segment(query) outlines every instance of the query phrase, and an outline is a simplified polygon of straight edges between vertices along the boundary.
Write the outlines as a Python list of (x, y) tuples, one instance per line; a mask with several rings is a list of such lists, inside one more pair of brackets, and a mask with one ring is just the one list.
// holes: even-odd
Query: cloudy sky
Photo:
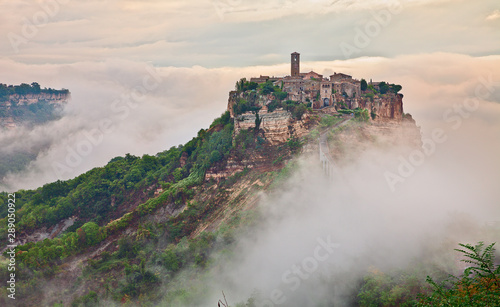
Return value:
[[(34, 1), (0, 1), (1, 17), (0, 24), (4, 43), (0, 46), (0, 54), (16, 62), (35, 64), (69, 64), (77, 62), (101, 62), (111, 58), (125, 59), (140, 62), (149, 62), (156, 66), (190, 67), (197, 65), (210, 68), (228, 66), (270, 65), (288, 61), (288, 54), (296, 50), (303, 54), (303, 59), (311, 61), (346, 58), (340, 43), (352, 44), (359, 29), (369, 35), (370, 43), (350, 57), (367, 56), (392, 57), (403, 54), (449, 52), (480, 56), (500, 53), (500, 7), (495, 0), (483, 0), (479, 3), (461, 0), (411, 0), (391, 1), (375, 0), (365, 1), (343, 0), (212, 0), (170, 1), (93, 0), (85, 1), (63, 0), (38, 0)], [(379, 19), (379, 31), (372, 23), (383, 11), (390, 12), (389, 17)]]
[[(31, 130), (22, 129), (0, 133), (1, 151), (34, 150), (39, 154), (27, 172), (10, 176), (7, 182), (10, 189), (32, 187), (57, 179), (71, 178), (93, 167), (103, 165), (113, 157), (130, 152), (137, 155), (152, 154), (186, 142), (225, 110), (228, 92), (239, 78), (262, 74), (284, 75), (288, 73), (290, 52), (300, 51), (303, 71), (312, 70), (326, 74), (338, 71), (349, 73), (358, 78), (370, 78), (402, 84), (406, 111), (412, 113), (424, 132), (449, 123), (443, 120), (443, 113), (468, 97), (477, 97), (475, 90), (484, 78), (492, 83), (500, 81), (500, 4), (495, 0), (476, 2), (457, 0), (354, 1), (350, 0), (193, 0), (189, 1), (67, 0), (15, 1), (0, 0), (0, 82), (10, 84), (38, 82), (44, 87), (67, 88), (72, 92), (72, 100), (65, 110), (66, 116), (59, 121)], [(498, 122), (500, 94), (494, 85), (490, 85), (488, 95), (481, 95), (481, 108), (466, 118), (489, 126), (494, 138), (500, 135)], [(74, 152), (80, 152), (79, 158), (72, 156)]]

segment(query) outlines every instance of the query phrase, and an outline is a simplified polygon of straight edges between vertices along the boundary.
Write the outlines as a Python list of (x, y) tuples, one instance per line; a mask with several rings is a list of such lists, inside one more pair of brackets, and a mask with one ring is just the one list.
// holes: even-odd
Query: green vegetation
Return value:
[(303, 103), (290, 100), (286, 100), (286, 101), (282, 103), (282, 107), (286, 110), (290, 112), (291, 112), (293, 118), (300, 120), (305, 112), (307, 111), (307, 108)]
[(343, 118), (338, 116), (332, 115), (325, 115), (327, 116), (323, 116), (320, 121), (320, 126), (323, 127), (330, 127), (335, 125), (343, 120)]
[[(231, 257), (235, 231), (251, 223), (252, 215), (242, 222), (248, 212), (234, 216), (229, 211), (238, 210), (242, 200), (261, 186), (275, 188), (285, 181), (298, 166), (294, 161), (287, 163), (291, 153), (300, 151), (304, 140), (291, 138), (279, 148), (265, 152), (273, 161), (274, 171), (260, 174), (247, 168), (220, 182), (203, 181), (208, 168), (222, 166), (229, 155), (236, 160), (245, 160), (267, 142), (259, 130), (260, 119), (257, 113), (255, 122), (257, 129), (243, 130), (233, 138), (234, 127), (228, 111), (211, 123), (209, 130), (201, 129), (195, 137), (185, 144), (154, 155), (115, 157), (105, 167), (96, 168), (71, 180), (53, 182), (35, 190), (16, 192), (16, 206), (18, 215), (17, 232), (29, 233), (42, 227), (50, 229), (63, 220), (73, 216), (79, 217), (77, 222), (57, 237), (19, 246), (17, 258), (19, 276), (25, 277), (16, 284), (19, 298), (42, 296), (40, 284), (53, 277), (59, 277), (83, 263), (83, 274), (69, 283), (75, 293), (71, 306), (97, 306), (111, 301), (128, 305), (153, 305), (162, 304), (168, 306), (191, 305), (194, 291), (179, 282), (186, 274), (189, 281), (202, 279), (207, 269)], [(365, 277), (363, 288), (358, 297), (367, 306), (402, 306), (422, 288), (410, 274), (401, 278), (378, 276)], [(287, 94), (277, 87), (269, 87), (269, 83), (257, 87), (243, 79), (237, 85), (242, 97), (235, 106), (234, 112), (257, 111), (257, 90), (275, 93), (273, 103), (291, 112), (294, 118), (300, 119), (307, 109), (304, 104), (286, 99)], [(342, 121), (342, 117), (326, 115), (320, 119), (320, 127), (331, 127)], [(342, 110), (346, 114), (354, 113), (357, 120), (365, 121), (369, 119), (368, 109)], [(6, 208), (0, 208), (0, 235), (6, 239)], [(0, 278), (7, 280), (7, 265), (1, 265)], [(224, 215), (223, 225), (214, 224), (213, 217)], [(309, 135), (317, 142), (319, 130), (313, 130)], [(0, 201), (7, 204), (7, 193), (0, 193)], [(229, 193), (239, 184), (245, 187), (233, 194)], [(158, 196), (154, 192), (163, 189)], [(264, 184), (255, 183), (257, 178)], [(5, 296), (5, 287), (0, 293)]]
[(300, 139), (296, 138), (291, 138), (287, 140), (287, 144), (291, 151), (292, 152), (294, 153), (299, 151), (302, 147), (303, 146), (303, 142)]
[(260, 84), (259, 87), (261, 95), (267, 95), (272, 93), (275, 92), (281, 91), (281, 88), (277, 86), (274, 86), (272, 81), (269, 80), (264, 83)]
[(377, 94), (378, 92), (372, 84), (368, 84), (368, 87), (366, 87), (370, 90), (372, 94)]
[(383, 94), (387, 93), (390, 89), (390, 88), (388, 84), (384, 82), (380, 82), (379, 85), (379, 91), (382, 95)]
[(365, 91), (368, 87), (368, 85), (365, 79), (361, 79), (360, 83), (361, 89), (361, 91)]
[[(77, 215), (78, 221), (65, 232), (55, 238), (18, 246), (16, 259), (19, 275), (31, 277), (16, 284), (19, 296), (29, 297), (41, 289), (36, 285), (58, 274), (67, 261), (68, 257), (81, 254), (122, 230), (137, 224), (137, 243), (127, 240), (118, 242), (120, 247), (116, 254), (109, 255), (104, 252), (100, 262), (89, 261), (90, 267), (101, 272), (121, 270), (126, 274), (113, 293), (113, 300), (133, 299), (156, 288), (161, 282), (147, 267), (155, 260), (151, 257), (141, 257), (138, 247), (145, 241), (155, 238), (159, 233), (171, 243), (179, 242), (183, 237), (189, 236), (201, 220), (210, 215), (218, 207), (216, 203), (203, 203), (193, 200), (195, 194), (192, 188), (202, 184), (206, 170), (226, 157), (233, 149), (233, 125), (228, 111), (212, 123), (210, 130), (200, 130), (197, 136), (183, 146), (174, 147), (155, 156), (145, 155), (141, 158), (130, 155), (114, 158), (104, 167), (94, 169), (71, 180), (53, 182), (35, 190), (23, 190), (16, 192), (17, 233), (31, 232), (42, 227), (50, 228), (66, 218)], [(161, 231), (149, 224), (141, 226), (141, 218), (153, 213), (156, 209), (167, 204), (177, 209), (185, 206), (184, 211), (163, 224)], [(195, 247), (191, 257), (184, 257), (179, 267), (192, 262), (198, 265), (204, 265), (208, 253), (199, 250), (208, 248), (204, 242), (200, 248)], [(98, 298), (90, 292), (72, 302), (76, 306), (94, 305)], [(7, 205), (0, 209), (0, 230), (4, 241), (7, 237)], [(164, 259), (169, 263), (168, 267), (173, 270), (172, 254), (167, 251)], [(134, 209), (123, 215), (123, 208), (139, 203)], [(153, 197), (153, 193), (160, 186), (165, 191), (157, 197)], [(7, 193), (0, 193), (0, 201), (7, 203)], [(7, 276), (7, 265), (0, 269), (0, 276)], [(181, 156), (186, 157), (184, 166), (180, 164)], [(96, 292), (100, 289), (91, 289)]]
[(233, 105), (233, 110), (234, 114), (239, 115), (249, 111), (254, 112), (258, 112), (261, 108), (260, 106), (256, 106), (255, 104), (250, 103), (246, 100), (242, 98), (240, 98), (237, 102), (237, 103)]
[[(15, 95), (24, 96), (30, 94), (69, 94), (68, 90), (41, 89), (38, 83), (34, 82), (31, 84), (12, 85), (0, 84), (0, 118), (11, 118), (14, 123), (23, 125), (32, 126), (61, 118), (62, 105), (54, 104), (46, 100), (41, 99), (36, 103), (27, 104), (21, 103), (14, 99), (9, 100), (11, 95)], [(30, 162), (34, 160), (37, 154), (36, 150), (30, 151), (15, 150), (15, 151), (4, 152), (0, 156), (0, 180), (10, 172), (18, 172), (26, 168)], [(6, 100), (10, 102), (10, 107), (6, 102)], [(41, 150), (47, 149), (42, 146)]]
[(279, 91), (280, 92), (275, 92), (275, 94), (274, 95), (277, 100), (281, 102), (282, 101), (287, 98), (288, 94), (287, 92)]
[[(279, 86), (274, 86), (272, 82), (268, 81), (259, 85), (254, 82), (247, 83), (245, 79), (241, 79), (236, 85), (238, 90), (238, 92), (242, 93), (243, 98), (239, 98), (237, 102), (233, 106), (233, 111), (235, 115), (239, 115), (248, 112), (252, 112), (256, 113), (261, 109), (261, 105), (259, 101), (259, 95), (267, 95), (272, 93), (274, 95), (274, 99), (272, 101), (268, 106), (270, 112), (281, 106), (281, 102), (288, 96), (288, 93), (282, 91)], [(259, 92), (258, 94), (256, 91), (257, 89)]]
[(424, 291), (425, 284), (423, 282), (415, 273), (411, 274), (403, 272), (397, 272), (393, 274), (386, 274), (377, 271), (364, 277), (362, 286), (357, 295), (359, 304), (362, 307), (372, 307), (385, 306), (389, 307), (406, 306), (415, 306), (417, 296)]
[(386, 94), (387, 92), (398, 93), (402, 88), (402, 86), (400, 85), (393, 84), (389, 84), (385, 82), (380, 82), (379, 85), (379, 92), (382, 94)]
[(267, 105), (268, 109), (269, 112), (273, 112), (276, 109), (281, 107), (282, 108), (290, 112), (291, 112), (293, 118), (300, 120), (305, 112), (306, 112), (308, 107), (304, 104), (300, 102), (289, 100), (287, 100), (283, 102), (281, 102), (275, 99), (270, 103)]
[[(48, 228), (62, 220), (68, 218), (77, 213), (81, 220), (103, 226), (114, 218), (119, 207), (134, 202), (145, 200), (144, 196), (138, 196), (135, 192), (145, 190), (152, 186), (158, 186), (171, 189), (170, 193), (166, 193), (164, 201), (179, 201), (184, 197), (183, 188), (197, 182), (203, 177), (206, 170), (211, 166), (226, 157), (232, 148), (232, 136), (233, 126), (227, 111), (211, 125), (220, 127), (219, 131), (208, 132), (202, 129), (197, 136), (183, 146), (174, 147), (155, 156), (145, 155), (141, 158), (130, 155), (113, 159), (104, 167), (94, 169), (73, 179), (64, 182), (60, 181), (47, 184), (35, 190), (16, 192), (17, 221), (17, 228), (19, 232), (30, 231), (44, 226)], [(0, 233), (6, 238), (6, 223), (0, 223)], [(184, 153), (187, 157), (186, 164), (181, 168), (180, 157)], [(1, 221), (5, 220), (7, 212), (5, 207), (0, 212)], [(1, 193), (0, 198), (6, 198), (6, 193)], [(145, 206), (152, 205), (148, 202)]]
[(17, 104), (13, 103), (10, 107), (0, 106), (0, 117), (11, 117), (14, 122), (19, 122), (32, 125), (35, 124), (39, 124), (60, 118), (61, 106), (56, 104), (52, 104), (44, 100), (42, 100), (37, 103), (27, 105), (23, 104)]
[[(461, 249), (455, 249), (466, 258), (462, 261), (470, 265), (465, 269), (463, 274), (458, 277), (451, 275), (446, 278), (446, 273), (437, 268), (419, 266), (409, 271), (402, 271), (385, 274), (379, 271), (375, 271), (364, 277), (361, 287), (357, 294), (359, 306), (363, 307), (394, 306), (413, 306), (417, 307), (430, 306), (468, 307), (491, 306), (498, 306), (500, 294), (500, 265), (495, 265), (494, 258), (494, 243), (485, 247), (484, 242), (480, 242), (476, 245), (460, 244)], [(428, 275), (424, 282), (423, 273), (430, 270), (437, 277), (432, 278)], [(441, 280), (439, 283), (435, 279)]]
[(372, 92), (366, 92), (368, 93), (364, 94), (364, 98), (365, 97), (369, 98), (372, 103), (374, 101), (374, 97), (376, 95)]
[(12, 151), (14, 152), (5, 153), (0, 156), (0, 180), (10, 172), (18, 172), (22, 170), (32, 161), (36, 158), (36, 153), (27, 152), (21, 151)]
[(0, 102), (8, 100), (10, 95), (18, 94), (22, 96), (30, 94), (38, 94), (42, 93), (51, 94), (67, 94), (70, 92), (66, 89), (58, 90), (47, 88), (42, 89), (38, 83), (34, 82), (30, 85), (25, 83), (18, 85), (8, 85), (0, 83)]
[(357, 108), (353, 110), (354, 112), (355, 118), (357, 121), (364, 122), (368, 122), (370, 118), (370, 117), (369, 113), (367, 109), (366, 109)]
[(336, 112), (347, 115), (354, 114), (354, 118), (358, 121), (363, 122), (368, 122), (370, 118), (370, 114), (368, 110), (366, 109), (361, 108), (357, 108), (353, 109), (340, 109)]
[(495, 252), (494, 243), (485, 247), (483, 242), (480, 242), (475, 246), (468, 244), (459, 244), (462, 249), (454, 249), (462, 254), (466, 259), (461, 261), (471, 265), (465, 269), (463, 274), (459, 277), (451, 275), (448, 279), (440, 283), (435, 282), (431, 277), (427, 276), (427, 282), (432, 286), (432, 293), (427, 297), (421, 299), (417, 306), (453, 306), (462, 307), (498, 306), (500, 295), (500, 265), (495, 265), (494, 258)]
[[(278, 108), (282, 108), (290, 112), (291, 112), (293, 118), (300, 120), (305, 112), (307, 111), (308, 106), (300, 102), (289, 100), (285, 100), (288, 96), (287, 92), (282, 91), (281, 87), (273, 85), (272, 81), (268, 81), (257, 86), (258, 87), (260, 95), (266, 95), (273, 94), (274, 98), (267, 106), (269, 112), (272, 112)], [(236, 116), (247, 112), (252, 112), (256, 114), (261, 108), (258, 102), (258, 95), (253, 91), (248, 89), (250, 85), (245, 79), (241, 79), (236, 85), (238, 91), (243, 93), (243, 98), (239, 98), (237, 102), (233, 106), (233, 111)], [(257, 116), (256, 123), (257, 131), (260, 124), (260, 120)]]
[(236, 83), (235, 87), (236, 91), (241, 92), (256, 90), (258, 86), (258, 83), (254, 82), (249, 82), (245, 79), (247, 78), (242, 78)]

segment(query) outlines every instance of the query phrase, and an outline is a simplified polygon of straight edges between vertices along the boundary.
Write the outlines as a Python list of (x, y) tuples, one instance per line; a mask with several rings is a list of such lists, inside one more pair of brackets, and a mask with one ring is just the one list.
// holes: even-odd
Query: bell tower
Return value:
[(298, 77), (300, 73), (300, 53), (295, 52), (291, 54), (291, 76), (294, 77)]

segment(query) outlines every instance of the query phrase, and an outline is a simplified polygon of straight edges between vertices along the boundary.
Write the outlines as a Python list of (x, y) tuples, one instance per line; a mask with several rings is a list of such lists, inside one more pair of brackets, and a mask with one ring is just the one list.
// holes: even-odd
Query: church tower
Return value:
[(300, 71), (300, 54), (296, 52), (295, 52), (291, 54), (291, 76), (294, 77), (299, 77)]

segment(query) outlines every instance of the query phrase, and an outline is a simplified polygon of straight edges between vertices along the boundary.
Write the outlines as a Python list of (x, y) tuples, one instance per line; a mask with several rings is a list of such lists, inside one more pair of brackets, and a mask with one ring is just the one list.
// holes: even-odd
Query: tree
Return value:
[(260, 128), (260, 125), (262, 121), (262, 119), (260, 118), (258, 113), (254, 114), (256, 115), (255, 122), (255, 131), (258, 132)]
[(258, 83), (254, 82), (247, 82), (245, 85), (245, 90), (253, 90), (257, 89), (258, 85)]
[(428, 297), (421, 299), (417, 306), (469, 306), (473, 307), (478, 306), (498, 306), (500, 294), (500, 265), (494, 265), (494, 253), (495, 255), (494, 243), (489, 245), (485, 248), (483, 242), (479, 242), (477, 245), (473, 246), (469, 244), (458, 244), (464, 249), (454, 249), (462, 253), (467, 259), (461, 261), (470, 264), (461, 277), (456, 277), (450, 274), (450, 278), (439, 284), (434, 281), (431, 277), (427, 276), (427, 282), (433, 287), (433, 293)]
[(241, 78), (238, 82), (237, 80), (235, 87), (236, 91), (240, 92), (244, 91), (244, 86), (246, 82), (246, 78)]
[(275, 88), (272, 82), (268, 80), (266, 83), (262, 84), (262, 88), (261, 93), (262, 95), (266, 95), (271, 93), (275, 91)]
[(289, 93), (281, 91), (279, 92), (275, 92), (274, 97), (275, 95), (275, 97), (278, 101), (282, 101), (287, 98), (288, 94)]
[(292, 112), (292, 116), (296, 119), (300, 120), (305, 112), (307, 108), (306, 107), (304, 104), (300, 103), (299, 105), (295, 106)]
[(365, 91), (368, 87), (368, 85), (365, 79), (361, 79), (361, 91)]
[(391, 89), (394, 93), (398, 93), (402, 88), (402, 86), (401, 85), (391, 84)]
[(175, 246), (171, 244), (167, 248), (163, 254), (163, 261), (164, 265), (167, 269), (168, 270), (174, 272), (178, 271), (180, 267), (180, 262), (178, 257), (175, 252)]
[(21, 95), (25, 95), (31, 92), (31, 86), (29, 84), (23, 83), (19, 85), (14, 87), (15, 89), (15, 93)]
[(379, 86), (379, 90), (381, 94), (384, 94), (388, 92), (390, 88), (389, 89), (389, 85), (385, 82), (380, 82)]
[(221, 160), (222, 158), (222, 156), (220, 152), (216, 150), (215, 150), (211, 152), (210, 157), (210, 164), (216, 163), (217, 162)]
[(37, 94), (41, 92), (41, 90), (40, 86), (37, 82), (33, 82), (31, 85), (33, 93)]
[(84, 246), (91, 246), (98, 243), (103, 239), (104, 239), (104, 236), (102, 232), (97, 224), (93, 222), (88, 222), (78, 229), (77, 232), (79, 239), (80, 244)]

